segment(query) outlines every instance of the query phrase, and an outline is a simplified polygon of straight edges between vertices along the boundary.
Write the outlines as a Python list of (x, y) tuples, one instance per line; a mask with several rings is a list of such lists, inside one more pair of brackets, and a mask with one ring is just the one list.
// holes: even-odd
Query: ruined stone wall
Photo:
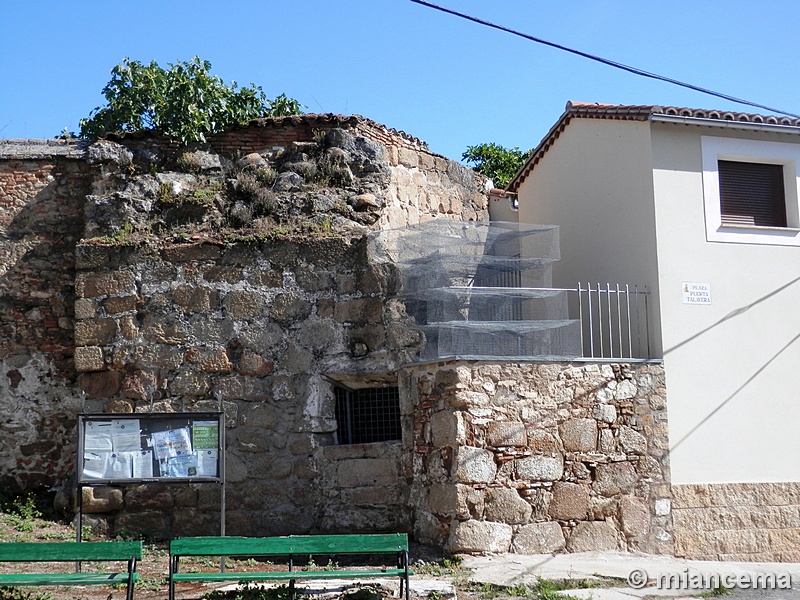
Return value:
[(69, 452), (78, 405), (73, 364), (74, 249), (83, 229), (83, 199), (87, 191), (87, 166), (83, 161), (83, 149), (76, 145), (53, 141), (11, 141), (0, 142), (0, 394), (3, 416), (0, 420), (0, 487), (11, 492), (53, 484), (64, 479), (74, 466), (74, 454)]
[[(354, 373), (370, 370), (388, 373), (409, 356), (417, 338), (402, 325), (403, 311), (374, 290), (392, 287), (392, 273), (334, 263), (351, 251), (367, 262), (360, 240), (378, 227), (408, 220), (385, 216), (394, 206), (395, 170), (409, 170), (391, 162), (398, 149), (430, 155), (424, 142), (360, 117), (308, 115), (253, 123), (218, 136), (218, 144), (183, 148), (156, 133), (138, 134), (92, 144), (47, 140), (0, 141), (0, 399), (5, 416), (0, 428), (0, 477), (6, 490), (60, 487), (74, 469), (75, 418), (85, 391), (94, 410), (105, 404), (91, 399), (127, 399), (154, 384), (127, 362), (112, 362), (105, 347), (110, 338), (126, 339), (140, 362), (167, 360), (163, 346), (181, 339), (169, 311), (179, 306), (182, 319), (194, 311), (205, 311), (199, 336), (226, 336), (252, 289), (271, 290), (265, 311), (318, 311), (293, 328), (308, 339), (335, 331), (337, 347), (353, 358), (348, 367)], [(297, 368), (310, 358), (300, 342), (286, 343), (277, 366), (234, 347), (227, 359), (216, 349), (194, 350), (167, 378), (180, 397), (198, 398), (203, 386), (194, 370), (240, 368), (231, 355), (240, 352), (248, 370)], [(276, 212), (259, 232), (222, 230), (232, 206), (246, 201), (235, 179), (241, 172), (270, 165), (278, 171), (273, 187), (263, 193)], [(455, 193), (465, 200), (460, 210), (446, 212), (452, 218), (487, 218), (481, 178), (460, 167), (467, 189), (454, 191), (459, 181), (447, 182), (420, 200), (425, 216), (436, 216), (441, 197)], [(270, 227), (285, 232), (259, 264), (277, 264), (273, 255), (282, 253), (302, 262), (240, 281), (237, 240), (254, 241), (270, 237)], [(332, 251), (309, 267), (297, 242), (305, 234), (345, 235), (344, 247), (357, 249)], [(154, 287), (158, 277), (181, 277), (157, 297), (170, 299), (166, 309), (140, 291)], [(331, 160), (341, 178), (332, 188), (312, 168), (320, 157)], [(135, 254), (136, 243), (155, 252), (146, 265), (123, 261), (115, 252)], [(271, 323), (260, 335), (266, 352), (272, 351), (276, 327)], [(316, 290), (311, 306), (287, 290)], [(192, 269), (192, 259), (209, 268), (198, 275)], [(221, 325), (210, 308), (231, 318)], [(439, 170), (456, 169), (440, 157)], [(329, 350), (314, 348), (313, 361)], [(205, 239), (206, 244), (168, 245)], [(125, 335), (144, 340), (137, 348)], [(158, 497), (142, 500), (146, 507), (158, 502)], [(76, 276), (76, 243), (81, 273)], [(297, 402), (309, 399), (300, 391)]]
[[(393, 530), (406, 528), (404, 495), (400, 487), (400, 454), (395, 443), (335, 447), (334, 395), (324, 377), (390, 373), (414, 352), (418, 337), (398, 335), (402, 310), (386, 296), (393, 291), (391, 274), (369, 264), (366, 240), (333, 237), (292, 242), (166, 245), (162, 248), (83, 244), (80, 250), (76, 286), (76, 366), (92, 412), (151, 411), (161, 412), (214, 409), (217, 397), (223, 398), (227, 423), (228, 532), (232, 534), (282, 534), (326, 530)], [(135, 531), (163, 537), (216, 531), (219, 492), (198, 490), (198, 499), (192, 506), (184, 496), (180, 517), (171, 510), (178, 501), (173, 487), (152, 484), (124, 490), (125, 513), (104, 519), (111, 532)]]
[(377, 202), (382, 210), (377, 225), (383, 228), (398, 228), (444, 216), (466, 221), (488, 220), (488, 201), (483, 179), (463, 165), (431, 152), (423, 141), (359, 116), (343, 117), (339, 115), (315, 115), (271, 120), (257, 121), (217, 136), (210, 141), (215, 150), (222, 154), (260, 152), (278, 146), (289, 146), (295, 142), (310, 142), (333, 129), (341, 129), (350, 133), (379, 143), (386, 150), (382, 159), (391, 169), (390, 183), (384, 193), (361, 201)]
[(418, 539), (458, 552), (495, 552), (546, 553), (563, 551), (632, 550), (655, 553), (671, 553), (673, 546), (664, 375), (662, 365), (638, 364), (500, 363), (463, 361), (415, 366), (403, 373), (403, 388), (408, 389), (414, 408), (413, 466), (415, 479), (410, 495), (415, 512), (415, 533)]
[(673, 484), (673, 515), (675, 531), (675, 555), (689, 559), (700, 560), (777, 562), (799, 562), (800, 557), (800, 482), (778, 483)]
[[(95, 144), (88, 150), (96, 172), (86, 204), (86, 240), (77, 247), (75, 363), (90, 412), (208, 410), (222, 397), (227, 419), (227, 532), (277, 534), (315, 531), (408, 530), (411, 522), (406, 495), (411, 465), (399, 442), (337, 446), (332, 381), (396, 385), (396, 370), (417, 354), (421, 340), (396, 297), (398, 278), (391, 265), (374, 263), (367, 240), (371, 231), (436, 217), (487, 219), (481, 179), (468, 170), (427, 152), (423, 144), (359, 118), (342, 122), (302, 116), (288, 121), (255, 123), (221, 135), (210, 147), (188, 149), (172, 156), (162, 140), (137, 137)], [(95, 490), (84, 504), (95, 526), (116, 533), (142, 533), (157, 537), (216, 532), (220, 498), (212, 486), (181, 487), (152, 484)], [(241, 174), (272, 171), (275, 183), (261, 194), (270, 201), (270, 212), (247, 228), (232, 229), (225, 215), (241, 201)], [(411, 437), (412, 415), (407, 404), (401, 414), (406, 439)], [(321, 168), (337, 168), (335, 181), (321, 175)], [(296, 140), (279, 139), (293, 122)], [(215, 152), (238, 147), (234, 157)], [(385, 137), (402, 142), (387, 147)]]
[(428, 151), (427, 144), (422, 140), (357, 115), (348, 116), (332, 114), (310, 114), (271, 119), (256, 120), (210, 137), (210, 143), (216, 152), (225, 155), (246, 154), (250, 152), (258, 152), (278, 146), (284, 147), (296, 142), (309, 142), (332, 129), (339, 128), (375, 141), (387, 147), (405, 148), (414, 151)]

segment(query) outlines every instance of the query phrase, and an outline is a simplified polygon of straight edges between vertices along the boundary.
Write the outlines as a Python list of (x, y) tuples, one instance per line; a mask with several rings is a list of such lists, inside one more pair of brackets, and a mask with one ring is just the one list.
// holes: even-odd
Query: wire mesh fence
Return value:
[(372, 253), (397, 267), (407, 314), (424, 334), (425, 343), (419, 355), (420, 360), (433, 360), (452, 357), (479, 357), (563, 359), (578, 358), (649, 358), (649, 329), (647, 323), (647, 290), (625, 285), (578, 284), (574, 289), (552, 288), (552, 265), (560, 259), (558, 228), (551, 226), (490, 222), (465, 222), (438, 219), (398, 230), (383, 231), (376, 237)]

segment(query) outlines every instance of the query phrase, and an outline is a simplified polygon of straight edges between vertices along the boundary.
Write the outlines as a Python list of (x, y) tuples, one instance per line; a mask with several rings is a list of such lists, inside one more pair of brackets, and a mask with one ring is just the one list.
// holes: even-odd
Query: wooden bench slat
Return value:
[[(58, 573), (44, 574), (40, 573), (8, 574), (0, 575), (0, 586), (55, 586), (64, 585), (121, 584), (127, 584), (129, 575), (127, 571), (118, 573)], [(138, 581), (138, 574), (133, 573), (133, 580)]]
[(124, 542), (18, 542), (0, 543), (0, 562), (32, 562), (65, 561), (102, 561), (125, 560), (136, 557), (139, 561), (142, 557), (142, 542)]
[(124, 584), (126, 588), (126, 600), (133, 600), (134, 584), (139, 578), (135, 571), (137, 561), (142, 558), (143, 546), (141, 541), (135, 542), (8, 542), (0, 543), (0, 562), (73, 562), (78, 561), (93, 562), (126, 561), (125, 571), (108, 573), (22, 573), (0, 574), (0, 587), (17, 586), (63, 586), (86, 585), (113, 585)]
[[(407, 565), (408, 542), (407, 534), (369, 534), (345, 535), (308, 535), (258, 538), (240, 537), (202, 537), (184, 538), (171, 541), (170, 552), (169, 599), (174, 600), (176, 583), (183, 582), (258, 581), (290, 581), (325, 579), (354, 579), (384, 577), (400, 577), (401, 592), (405, 589), (405, 600), (409, 600), (408, 577), (412, 574)], [(385, 558), (393, 564), (402, 566), (361, 569), (339, 569), (312, 571), (286, 571), (244, 572), (240, 571), (188, 573), (177, 573), (181, 556), (264, 556), (295, 556), (368, 555), (384, 554), (392, 556)]]
[(231, 580), (252, 581), (279, 581), (325, 579), (344, 578), (349, 579), (381, 577), (397, 577), (405, 574), (404, 569), (390, 569), (384, 570), (378, 569), (376, 570), (346, 571), (304, 571), (282, 572), (228, 572), (222, 573), (218, 572), (208, 573), (178, 573), (173, 575), (173, 580), (177, 582), (227, 581)]
[(176, 556), (197, 556), (236, 555), (269, 556), (295, 554), (365, 554), (408, 551), (408, 543), (406, 534), (370, 534), (368, 535), (318, 535), (263, 538), (233, 537), (198, 537), (173, 540), (170, 544), (170, 553)]

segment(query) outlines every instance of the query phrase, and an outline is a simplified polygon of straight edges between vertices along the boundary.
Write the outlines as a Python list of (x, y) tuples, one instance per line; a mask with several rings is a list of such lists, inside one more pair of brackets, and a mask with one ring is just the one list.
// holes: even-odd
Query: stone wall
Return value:
[(83, 160), (84, 150), (76, 145), (53, 141), (9, 141), (0, 143), (0, 395), (4, 416), (0, 423), (0, 488), (11, 492), (53, 484), (64, 480), (75, 464), (70, 450), (79, 400), (73, 365), (74, 249), (83, 229), (83, 203), (87, 190), (87, 166)]
[[(0, 142), (1, 272), (0, 400), (5, 414), (0, 452), (3, 482), (18, 490), (63, 486), (59, 505), (68, 512), (75, 457), (75, 420), (84, 394), (86, 412), (211, 411), (223, 402), (227, 432), (227, 534), (265, 535), (319, 531), (415, 531), (418, 539), (457, 552), (515, 551), (524, 552), (618, 548), (667, 553), (672, 549), (665, 396), (660, 365), (518, 364), (463, 362), (409, 366), (422, 342), (397, 297), (398, 277), (392, 264), (377, 263), (368, 240), (373, 233), (441, 217), (462, 221), (488, 219), (484, 180), (460, 165), (429, 152), (423, 142), (364, 119), (309, 115), (295, 118), (252, 123), (222, 135), (209, 145), (182, 149), (157, 136), (133, 136), (86, 145), (55, 142)], [(88, 524), (115, 534), (167, 537), (218, 532), (220, 496), (217, 486), (144, 484), (83, 490)], [(399, 376), (402, 441), (338, 446), (332, 385), (397, 385)], [(269, 209), (241, 218), (256, 200)]]
[(800, 483), (757, 483), (689, 484), (673, 485), (673, 514), (675, 533), (675, 556), (698, 560), (780, 562), (800, 562)]
[[(75, 363), (91, 412), (150, 411), (162, 412), (213, 409), (219, 396), (224, 402), (227, 424), (228, 533), (281, 534), (325, 530), (404, 529), (404, 496), (398, 489), (400, 456), (395, 443), (335, 448), (334, 396), (325, 378), (389, 373), (412, 354), (419, 337), (403, 333), (402, 308), (386, 296), (392, 292), (392, 275), (370, 265), (365, 238), (329, 237), (285, 242), (167, 245), (162, 248), (86, 245), (80, 246), (76, 292)], [(125, 492), (126, 513), (150, 510), (156, 499), (164, 515), (147, 519), (109, 518), (108, 527), (115, 532), (142, 524), (146, 532), (163, 536), (201, 532), (214, 525), (214, 497), (171, 516), (176, 498), (156, 484)], [(362, 500), (355, 505), (347, 500), (357, 496)], [(140, 508), (140, 496), (148, 499)]]
[(418, 539), (458, 552), (496, 552), (545, 553), (564, 551), (629, 550), (669, 554), (673, 547), (664, 378), (662, 365), (635, 364), (501, 363), (463, 361), (415, 366), (402, 375), (402, 387), (409, 389), (414, 407), (414, 482), (410, 494), (415, 513), (415, 533)]
[[(232, 429), (231, 477), (249, 481), (270, 450), (280, 450), (274, 469), (294, 482), (334, 476), (320, 463), (322, 448), (333, 443), (332, 394), (321, 374), (383, 379), (414, 353), (419, 337), (405, 326), (402, 305), (385, 297), (395, 284), (393, 272), (370, 264), (365, 238), (373, 230), (440, 216), (458, 219), (488, 219), (482, 179), (464, 167), (429, 152), (424, 142), (361, 117), (308, 115), (255, 122), (216, 136), (209, 145), (184, 148), (155, 133), (129, 135), (92, 144), (34, 140), (0, 141), (0, 370), (0, 403), (6, 416), (0, 426), (0, 477), (5, 490), (61, 487), (74, 470), (75, 418), (85, 392), (88, 410), (150, 410), (202, 407), (220, 392), (226, 400)], [(216, 499), (201, 489), (190, 494), (164, 487), (157, 493), (134, 490), (118, 506), (115, 492), (99, 490), (95, 510), (125, 509), (126, 513), (165, 512), (179, 505), (212, 510)], [(276, 210), (257, 230), (223, 230), (232, 206), (248, 201), (236, 176), (275, 169), (273, 188), (258, 192)], [(248, 522), (235, 514), (253, 491), (244, 487), (233, 495), (233, 521)], [(309, 502), (314, 520), (321, 514), (322, 488), (318, 486)], [(314, 168), (326, 160), (338, 179), (333, 186)], [(402, 494), (387, 500), (391, 514), (401, 514)], [(280, 522), (277, 513), (259, 516), (265, 530)], [(173, 524), (155, 517), (154, 531), (168, 531)], [(401, 203), (410, 198), (414, 205), (412, 213)], [(297, 491), (287, 486), (283, 498)], [(364, 449), (381, 455), (386, 449)], [(324, 459), (336, 465), (344, 458)], [(292, 418), (282, 419), (287, 406)]]

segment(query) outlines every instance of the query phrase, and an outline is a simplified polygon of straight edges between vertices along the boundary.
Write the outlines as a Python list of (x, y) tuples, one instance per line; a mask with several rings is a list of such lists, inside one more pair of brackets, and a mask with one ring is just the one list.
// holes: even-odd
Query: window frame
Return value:
[[(775, 245), (800, 246), (800, 183), (797, 166), (800, 161), (800, 144), (724, 137), (701, 136), (702, 171), (706, 235), (708, 242), (722, 242)], [(783, 172), (784, 193), (787, 227), (722, 223), (719, 175), (719, 163), (721, 161), (781, 165)]]

